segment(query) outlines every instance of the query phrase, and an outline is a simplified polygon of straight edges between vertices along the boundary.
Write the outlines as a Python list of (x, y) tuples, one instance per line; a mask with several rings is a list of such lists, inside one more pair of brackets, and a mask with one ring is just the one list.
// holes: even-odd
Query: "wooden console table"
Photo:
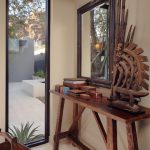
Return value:
[[(93, 102), (92, 100), (88, 101), (80, 98), (67, 95), (54, 91), (49, 91), (52, 93), (60, 97), (59, 109), (58, 112), (56, 129), (54, 139), (54, 146), (53, 150), (58, 150), (59, 148), (59, 140), (64, 139), (62, 138), (67, 138), (76, 146), (80, 149), (83, 150), (90, 150), (90, 149), (79, 141), (78, 136), (78, 122), (82, 114), (86, 108), (90, 109), (93, 113), (95, 119), (99, 128), (101, 134), (108, 150), (117, 150), (117, 120), (126, 124), (128, 143), (128, 150), (139, 150), (138, 147), (137, 137), (136, 130), (135, 122), (138, 121), (145, 119), (150, 118), (150, 109), (148, 108), (142, 107), (145, 111), (145, 113), (138, 115), (133, 115), (123, 111), (108, 107), (108, 102), (106, 97), (103, 97), (101, 102)], [(74, 105), (74, 111), (73, 122), (68, 131), (64, 132), (61, 132), (61, 129), (63, 114), (65, 100), (67, 100), (71, 101)], [(107, 117), (107, 133), (105, 130), (98, 114), (99, 113)], [(78, 106), (80, 106), (80, 109), (78, 109)]]

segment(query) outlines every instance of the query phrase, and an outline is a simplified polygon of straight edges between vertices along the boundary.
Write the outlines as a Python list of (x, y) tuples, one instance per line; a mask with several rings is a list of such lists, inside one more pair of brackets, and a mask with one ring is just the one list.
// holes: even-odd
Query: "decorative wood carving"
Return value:
[(141, 112), (141, 108), (137, 105), (141, 97), (145, 97), (150, 93), (146, 92), (148, 91), (144, 92), (149, 89), (149, 85), (146, 80), (149, 80), (149, 76), (146, 71), (149, 71), (149, 66), (144, 63), (148, 61), (147, 55), (146, 57), (142, 55), (144, 51), (141, 47), (140, 49), (137, 44), (133, 43), (134, 36), (135, 30), (135, 26), (130, 26), (127, 36), (126, 37), (126, 32), (128, 16), (128, 10), (125, 9), (125, 4), (126, 0), (118, 0), (117, 6), (117, 10), (116, 31), (116, 37), (115, 42), (116, 50), (114, 56), (113, 78), (112, 89), (112, 100), (113, 98), (112, 106), (135, 113), (137, 113)]

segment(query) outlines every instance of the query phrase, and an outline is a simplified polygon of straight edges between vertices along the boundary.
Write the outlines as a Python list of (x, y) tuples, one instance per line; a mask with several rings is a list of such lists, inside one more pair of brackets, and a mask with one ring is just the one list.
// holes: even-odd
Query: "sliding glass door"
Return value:
[(23, 144), (30, 145), (36, 145), (40, 143), (48, 142), (49, 130), (49, 67), (49, 27), (49, 15), (50, 17), (49, 4), (50, 2), (47, 0), (7, 0), (7, 59), (7, 79), (6, 83), (7, 87), (6, 98), (7, 105), (6, 112), (7, 117), (6, 122), (6, 128), (9, 133), (13, 136), (17, 137), (19, 142)]

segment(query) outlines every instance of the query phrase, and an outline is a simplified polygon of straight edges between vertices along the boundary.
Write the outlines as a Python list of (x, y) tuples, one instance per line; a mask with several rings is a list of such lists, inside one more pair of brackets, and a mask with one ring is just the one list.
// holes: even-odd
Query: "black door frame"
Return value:
[[(45, 69), (46, 74), (45, 79), (45, 114), (45, 139), (34, 142), (27, 145), (27, 146), (32, 147), (36, 146), (49, 142), (50, 130), (50, 98), (49, 94), (50, 84), (50, 28), (51, 10), (51, 0), (46, 0), (46, 46), (45, 65), (46, 71)], [(8, 15), (9, 7), (9, 0), (6, 0), (6, 107), (5, 128), (6, 132), (8, 132), (9, 124), (9, 58), (8, 35), (8, 31), (9, 13)]]

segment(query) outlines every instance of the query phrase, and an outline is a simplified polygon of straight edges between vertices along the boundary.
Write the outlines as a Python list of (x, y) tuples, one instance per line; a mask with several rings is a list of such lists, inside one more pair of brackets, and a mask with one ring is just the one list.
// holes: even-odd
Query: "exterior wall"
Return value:
[(32, 79), (32, 75), (34, 74), (34, 42), (32, 40), (28, 40), (25, 46), (26, 47), (20, 47), (20, 51), (17, 53), (9, 53), (9, 82), (21, 82), (23, 80), (27, 80)]

